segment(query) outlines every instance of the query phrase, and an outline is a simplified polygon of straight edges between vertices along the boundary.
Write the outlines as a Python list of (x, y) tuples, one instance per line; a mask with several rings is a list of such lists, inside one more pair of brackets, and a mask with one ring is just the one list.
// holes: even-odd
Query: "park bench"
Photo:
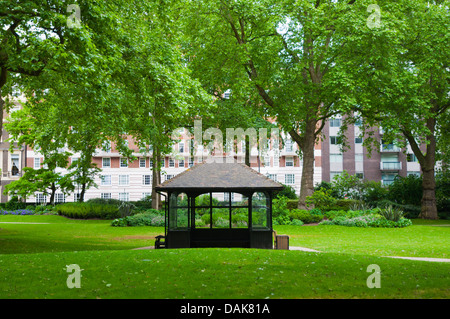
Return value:
[(287, 235), (277, 235), (276, 231), (273, 231), (274, 235), (274, 249), (282, 249), (289, 250), (289, 236)]
[(161, 235), (159, 235), (155, 237), (156, 241), (155, 239), (155, 249), (165, 248), (166, 247), (165, 240), (165, 236)]

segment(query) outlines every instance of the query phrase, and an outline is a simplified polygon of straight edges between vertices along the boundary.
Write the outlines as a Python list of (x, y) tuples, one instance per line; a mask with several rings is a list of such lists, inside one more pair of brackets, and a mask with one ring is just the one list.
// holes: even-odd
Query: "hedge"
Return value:
[(110, 219), (119, 218), (120, 214), (117, 205), (111, 204), (98, 204), (90, 202), (75, 202), (71, 203), (67, 203), (58, 205), (56, 207), (58, 214), (69, 218), (80, 219)]

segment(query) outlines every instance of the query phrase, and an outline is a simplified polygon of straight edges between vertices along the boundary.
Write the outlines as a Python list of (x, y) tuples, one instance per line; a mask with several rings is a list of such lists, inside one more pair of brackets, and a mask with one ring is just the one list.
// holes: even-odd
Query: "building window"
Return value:
[[(224, 202), (229, 202), (230, 200), (230, 194), (229, 192), (225, 192), (224, 195)], [(234, 202), (234, 193), (231, 193), (231, 202)]]
[(36, 194), (36, 203), (41, 204), (46, 203), (47, 201), (46, 195), (41, 193), (37, 193), (39, 194)]
[(169, 159), (169, 166), (170, 168), (174, 168), (175, 167), (175, 163), (174, 159), (170, 158)]
[(361, 119), (357, 119), (354, 124), (354, 126), (362, 126), (362, 120)]
[(144, 192), (143, 194), (142, 192), (142, 200), (151, 199), (151, 196), (152, 194), (148, 192)]
[(412, 153), (408, 153), (407, 156), (407, 162), (418, 162), (417, 157)]
[(146, 158), (140, 158), (139, 161), (139, 167), (141, 168), (145, 168), (146, 166)]
[(105, 168), (110, 168), (111, 166), (111, 159), (109, 158), (102, 158), (102, 167)]
[(151, 159), (150, 158), (149, 163), (150, 168), (153, 168), (153, 160)]
[(295, 184), (295, 175), (293, 174), (286, 174), (285, 177), (285, 184), (287, 185), (291, 185)]
[(341, 142), (341, 138), (338, 136), (330, 136), (330, 144), (335, 145), (343, 144)]
[(420, 177), (421, 174), (420, 171), (409, 171), (408, 173), (407, 171), (407, 176), (414, 175), (412, 176)]
[(81, 197), (81, 194), (79, 193), (74, 193), (74, 200), (75, 202), (79, 202)]
[(279, 167), (279, 156), (275, 155), (273, 158), (273, 166), (275, 167)]
[(184, 168), (185, 164), (185, 163), (184, 159), (180, 159), (178, 162), (178, 167), (180, 168)]
[(101, 193), (101, 199), (110, 199), (112, 198), (111, 193)]
[(17, 154), (11, 154), (11, 175), (14, 176), (18, 176), (19, 174), (19, 155)]
[(231, 90), (228, 90), (224, 92), (224, 99), (230, 99), (231, 95)]
[(364, 179), (364, 173), (360, 172), (356, 172), (358, 173), (355, 173), (355, 176), (360, 179)]
[(161, 159), (161, 168), (164, 168), (165, 166), (165, 159), (163, 159), (165, 158)]
[(294, 161), (293, 157), (289, 156), (291, 157), (286, 157), (286, 159), (285, 166), (288, 167), (293, 167), (294, 165)]
[(330, 172), (330, 180), (333, 180), (335, 176), (341, 175), (342, 173), (343, 172), (338, 172), (334, 171), (336, 172)]
[(119, 175), (119, 185), (124, 186), (129, 185), (129, 175)]
[(129, 201), (129, 193), (125, 193), (127, 192), (123, 193), (119, 193), (119, 198), (117, 198), (121, 201)]
[(142, 181), (143, 179), (143, 185), (151, 185), (151, 180), (152, 178), (151, 177), (153, 176), (149, 175), (143, 175)]
[(101, 177), (100, 175), (101, 181), (101, 185), (104, 186), (110, 186), (111, 184), (111, 175), (102, 175)]
[(169, 180), (173, 178), (175, 176), (173, 175), (166, 175), (166, 180)]
[(285, 148), (286, 152), (292, 152), (293, 150), (293, 144), (292, 140), (288, 139), (285, 142)]
[(355, 155), (355, 162), (363, 162), (363, 154), (357, 153)]
[(268, 178), (273, 179), (271, 180), (277, 181), (277, 174), (268, 174)]
[(341, 125), (341, 119), (333, 119), (333, 118), (329, 120), (330, 122), (330, 127), (340, 127)]
[(40, 169), (40, 158), (36, 157), (34, 159), (34, 169)]
[(55, 196), (55, 203), (64, 203), (65, 201), (65, 194), (61, 193), (56, 193)]
[(393, 183), (396, 175), (398, 174), (382, 174), (382, 184), (385, 185), (389, 185)]
[(128, 167), (128, 159), (126, 158), (120, 158), (120, 166), (121, 168), (125, 168)]
[(179, 151), (180, 153), (184, 153), (184, 143), (180, 142), (179, 145)]
[(341, 154), (330, 154), (330, 162), (333, 163), (342, 163), (343, 161), (343, 155)]
[(355, 137), (355, 144), (361, 144), (363, 141), (364, 140), (360, 137)]
[(195, 158), (191, 157), (189, 159), (189, 167), (192, 167), (194, 164), (194, 159)]

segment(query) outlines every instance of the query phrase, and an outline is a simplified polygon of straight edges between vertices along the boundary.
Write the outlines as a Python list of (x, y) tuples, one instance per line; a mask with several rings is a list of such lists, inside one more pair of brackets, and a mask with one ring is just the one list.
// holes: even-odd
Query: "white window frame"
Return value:
[(128, 159), (126, 158), (120, 158), (120, 168), (127, 168), (128, 166)]
[[(330, 163), (343, 163), (343, 154), (335, 153), (336, 154), (331, 154), (329, 155)], [(340, 160), (337, 160), (338, 159)]]
[(184, 159), (180, 159), (179, 161), (178, 159), (178, 167), (180, 168), (184, 168), (185, 166), (185, 160)]
[(292, 156), (286, 156), (285, 161), (285, 166), (288, 167), (294, 167), (294, 157)]
[(142, 184), (145, 185), (151, 185), (152, 181), (152, 175), (146, 174), (144, 175), (142, 175)]
[(294, 185), (295, 183), (295, 174), (285, 174), (285, 185)]
[[(102, 168), (111, 168), (111, 158), (109, 157), (103, 157), (102, 160)], [(109, 160), (109, 165), (105, 165), (105, 160)]]
[(140, 159), (139, 157), (139, 167), (141, 168), (145, 168), (146, 166), (146, 159), (145, 157), (141, 157)]
[(101, 186), (111, 186), (111, 182), (112, 178), (111, 175), (102, 175), (100, 176), (101, 182)]
[(110, 199), (112, 198), (112, 194), (110, 193), (101, 193), (101, 199)]
[(119, 200), (122, 201), (128, 202), (129, 200), (129, 193), (127, 192), (119, 192), (118, 197)]
[(40, 157), (35, 157), (34, 160), (34, 169), (40, 169), (40, 163), (41, 165)]
[(119, 184), (117, 185), (122, 186), (129, 186), (129, 175), (118, 175), (119, 180)]

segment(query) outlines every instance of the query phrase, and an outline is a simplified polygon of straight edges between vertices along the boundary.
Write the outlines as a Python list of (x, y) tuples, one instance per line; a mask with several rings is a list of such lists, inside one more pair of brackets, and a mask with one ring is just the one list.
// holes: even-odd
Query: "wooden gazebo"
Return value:
[(272, 230), (272, 200), (274, 192), (282, 189), (282, 185), (257, 172), (244, 164), (236, 163), (208, 163), (204, 162), (194, 166), (173, 178), (164, 182), (156, 187), (157, 192), (165, 197), (165, 214), (166, 218), (165, 229), (165, 248), (210, 247), (228, 247), (273, 248)]

